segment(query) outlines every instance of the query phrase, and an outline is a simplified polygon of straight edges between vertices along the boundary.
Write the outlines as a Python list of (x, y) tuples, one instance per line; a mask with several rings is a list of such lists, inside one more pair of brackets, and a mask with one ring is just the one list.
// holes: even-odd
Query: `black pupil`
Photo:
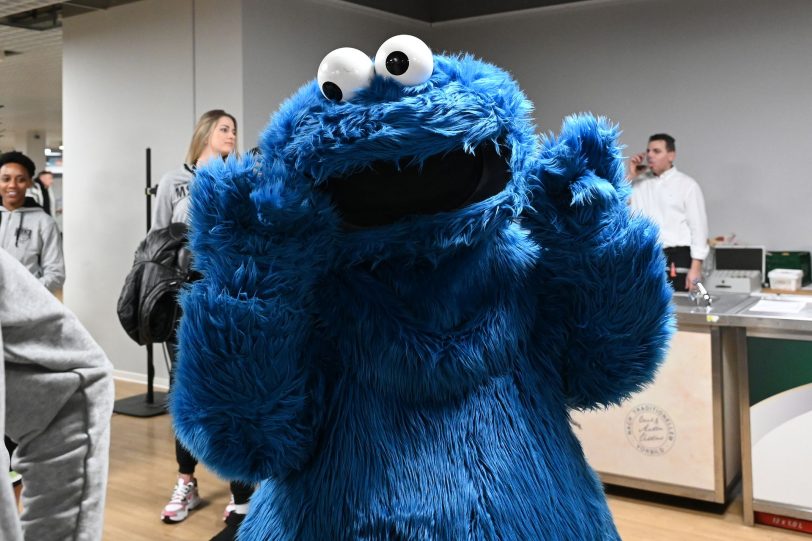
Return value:
[(387, 56), (386, 63), (386, 70), (393, 75), (398, 76), (406, 72), (409, 66), (409, 59), (402, 51), (394, 51)]
[(332, 82), (329, 81), (322, 84), (322, 91), (326, 98), (332, 101), (341, 101), (343, 94), (339, 86)]

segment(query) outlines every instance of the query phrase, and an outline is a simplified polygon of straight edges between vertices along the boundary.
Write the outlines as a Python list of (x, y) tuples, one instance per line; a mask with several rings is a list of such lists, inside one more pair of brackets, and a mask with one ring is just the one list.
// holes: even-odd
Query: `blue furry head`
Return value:
[(474, 243), (482, 236), (519, 215), (527, 200), (527, 181), (538, 145), (530, 115), (533, 106), (506, 71), (468, 55), (456, 56), (435, 55), (433, 72), (426, 82), (410, 87), (378, 74), (348, 102), (333, 102), (323, 96), (316, 80), (305, 85), (283, 105), (260, 139), (261, 152), (275, 162), (273, 176), (289, 179), (314, 198), (328, 197), (344, 223), (354, 233), (345, 248), (352, 259), (412, 254), (426, 256), (453, 245)]

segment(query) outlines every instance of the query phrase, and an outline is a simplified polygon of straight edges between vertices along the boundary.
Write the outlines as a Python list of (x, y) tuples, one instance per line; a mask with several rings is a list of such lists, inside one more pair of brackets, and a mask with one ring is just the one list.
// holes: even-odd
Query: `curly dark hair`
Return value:
[(17, 151), (11, 151), (0, 155), (0, 167), (9, 163), (14, 163), (22, 166), (27, 170), (30, 178), (34, 178), (35, 168), (35, 164), (31, 159), (22, 153)]

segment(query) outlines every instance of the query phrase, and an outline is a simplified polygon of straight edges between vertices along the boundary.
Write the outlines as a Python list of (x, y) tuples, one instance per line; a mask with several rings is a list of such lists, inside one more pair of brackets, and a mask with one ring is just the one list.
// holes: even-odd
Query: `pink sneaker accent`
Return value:
[(166, 523), (177, 523), (183, 521), (188, 515), (189, 511), (195, 508), (200, 502), (197, 484), (197, 480), (195, 479), (187, 483), (179, 477), (170, 500), (161, 512), (161, 519)]

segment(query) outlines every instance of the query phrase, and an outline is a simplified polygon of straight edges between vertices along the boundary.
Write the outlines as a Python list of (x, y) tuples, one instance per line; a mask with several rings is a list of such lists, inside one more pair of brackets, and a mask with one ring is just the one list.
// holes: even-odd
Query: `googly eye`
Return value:
[(426, 82), (430, 77), (433, 71), (433, 56), (428, 46), (422, 40), (410, 35), (398, 35), (387, 40), (380, 46), (375, 57), (375, 72), (381, 76), (394, 79), (407, 86), (415, 86)]
[(334, 50), (325, 56), (318, 69), (317, 80), (322, 93), (328, 100), (338, 102), (351, 100), (361, 89), (368, 87), (370, 82), (374, 75), (374, 67), (370, 58), (360, 50), (353, 48), (345, 47)]

